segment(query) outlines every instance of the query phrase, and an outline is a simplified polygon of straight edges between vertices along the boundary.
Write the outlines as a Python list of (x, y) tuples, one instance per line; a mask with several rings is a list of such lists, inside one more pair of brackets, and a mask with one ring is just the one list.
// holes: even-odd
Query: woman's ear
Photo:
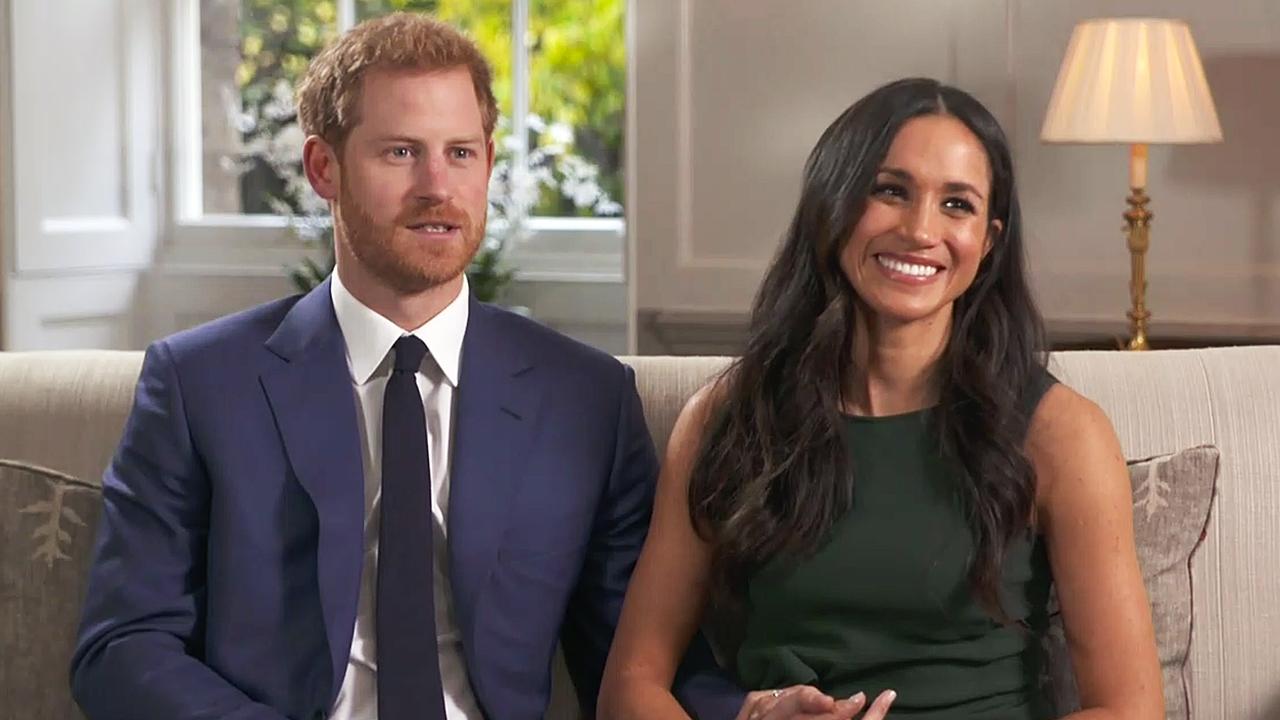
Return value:
[(991, 221), (989, 229), (985, 239), (981, 258), (985, 259), (994, 245), (995, 242), (999, 237), (1003, 230), (1003, 223), (997, 219)]

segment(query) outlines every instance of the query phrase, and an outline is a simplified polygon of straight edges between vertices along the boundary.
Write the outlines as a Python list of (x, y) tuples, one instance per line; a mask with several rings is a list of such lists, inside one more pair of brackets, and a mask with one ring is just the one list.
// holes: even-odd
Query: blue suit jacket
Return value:
[[(346, 670), (357, 605), (363, 550), (363, 476), (355, 400), (327, 281), (310, 294), (269, 304), (157, 342), (148, 349), (124, 437), (103, 481), (104, 507), (72, 672), (73, 694), (91, 719), (322, 718), (332, 706)], [(541, 718), (548, 703), (552, 658), (560, 640), (584, 710), (590, 716), (627, 582), (647, 530), (657, 464), (630, 370), (614, 359), (512, 314), (472, 300), (463, 349), (456, 409), (449, 523), (450, 570), (455, 609), (471, 683), (484, 714), (496, 720)], [(722, 675), (699, 638), (682, 668), (677, 693), (699, 717), (732, 718), (744, 696)]]

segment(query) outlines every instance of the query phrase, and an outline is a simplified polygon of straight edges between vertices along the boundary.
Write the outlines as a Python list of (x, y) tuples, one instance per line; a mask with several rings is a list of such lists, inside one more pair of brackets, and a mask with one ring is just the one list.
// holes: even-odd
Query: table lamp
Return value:
[(1124, 213), (1131, 268), (1130, 291), (1131, 295), (1129, 350), (1148, 350), (1147, 324), (1145, 256), (1149, 246), (1152, 214), (1146, 209), (1150, 198), (1146, 195), (1148, 143), (1188, 144), (1221, 142), (1222, 134), (1204, 71), (1189, 28), (1184, 21), (1168, 19), (1118, 18), (1086, 20), (1075, 27), (1058, 74), (1041, 133), (1041, 140), (1049, 143), (1130, 144), (1129, 210)]

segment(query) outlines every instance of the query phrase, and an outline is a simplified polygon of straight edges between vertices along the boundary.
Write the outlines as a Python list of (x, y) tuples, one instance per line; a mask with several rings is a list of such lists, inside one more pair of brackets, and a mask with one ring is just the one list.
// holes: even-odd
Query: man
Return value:
[[(657, 464), (629, 368), (530, 321), (473, 300), (463, 272), (483, 237), (496, 114), (488, 66), (473, 45), (445, 24), (401, 13), (360, 25), (317, 56), (299, 90), (305, 171), (315, 191), (331, 203), (337, 272), (313, 292), (246, 311), (155, 343), (148, 350), (122, 443), (104, 478), (104, 511), (71, 678), (76, 699), (91, 719), (185, 718), (390, 720), (533, 719), (546, 712), (554, 650), (560, 641), (584, 711), (590, 716), (625, 588), (647, 528)], [(744, 697), (720, 676), (702, 644), (681, 676), (682, 698), (701, 717), (734, 717)]]

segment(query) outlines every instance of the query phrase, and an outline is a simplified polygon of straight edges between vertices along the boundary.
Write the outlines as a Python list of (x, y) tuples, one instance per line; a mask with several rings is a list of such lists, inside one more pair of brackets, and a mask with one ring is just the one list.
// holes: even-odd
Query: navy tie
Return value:
[(433, 578), (433, 526), (430, 466), (423, 401), (415, 378), (428, 348), (415, 336), (400, 337), (394, 346), (394, 368), (385, 391), (382, 421), (382, 467), (376, 601), (377, 675), (378, 717), (382, 720), (445, 720), (435, 621)]

